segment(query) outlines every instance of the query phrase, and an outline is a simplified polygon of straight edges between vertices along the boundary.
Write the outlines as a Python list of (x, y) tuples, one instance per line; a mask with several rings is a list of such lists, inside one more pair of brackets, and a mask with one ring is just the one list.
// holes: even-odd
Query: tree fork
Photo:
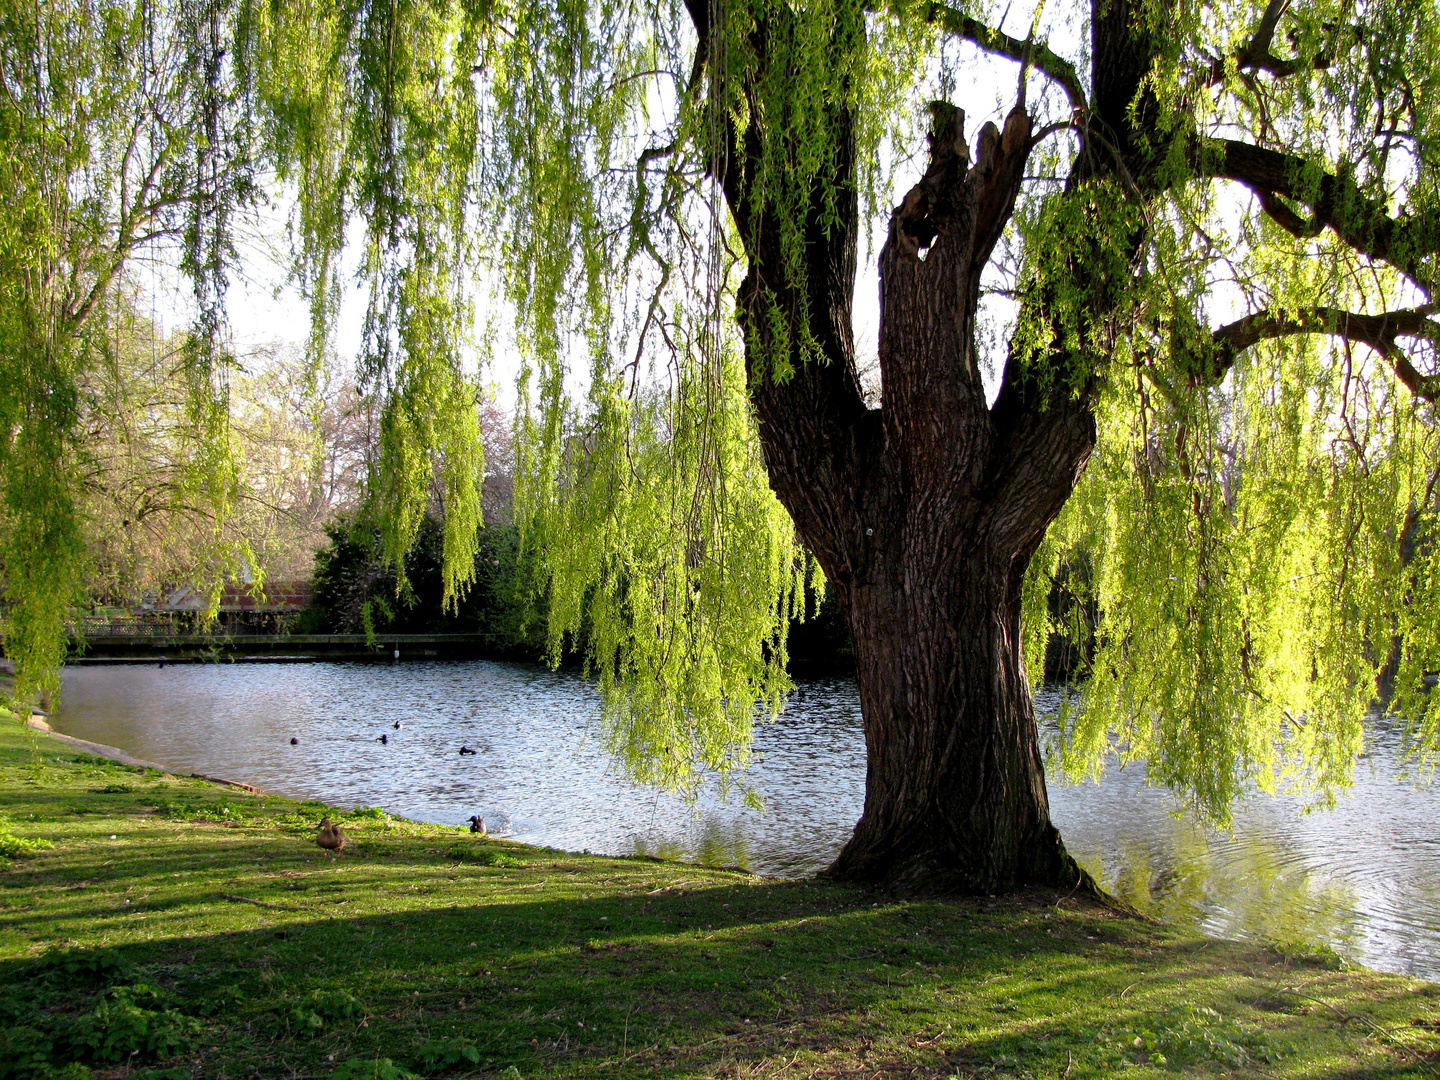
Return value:
[[(1011, 111), (1002, 130), (988, 123), (978, 132), (973, 165), (959, 108), (936, 102), (928, 170), (895, 211), (881, 261), (882, 290), (880, 356), (884, 379), (886, 512), (865, 528), (868, 574), (836, 583), (854, 638), (868, 754), (866, 809), (851, 839), (829, 871), (833, 877), (988, 893), (1030, 884), (1064, 886), (1092, 884), (1066, 852), (1050, 816), (1030, 686), (1024, 672), (1020, 628), (1021, 586), (1030, 558), (1093, 446), (1093, 427), (1070, 425), (1067, 410), (1056, 410), (1017, 441), (998, 428), (987, 405), (974, 338), (981, 274), (1012, 210), (1030, 148), (1030, 118), (1021, 107)], [(1025, 474), (1023, 499), (1013, 478)]]
[[(926, 173), (895, 211), (881, 259), (882, 299), (880, 354), (886, 395), (882, 410), (865, 410), (855, 383), (849, 331), (849, 294), (853, 281), (854, 217), (812, 227), (811, 266), (804, 282), (793, 282), (763, 232), (750, 234), (750, 273), (741, 291), (755, 400), (771, 484), (833, 584), (855, 641), (868, 753), (866, 808), (853, 837), (829, 872), (837, 878), (986, 893), (1031, 884), (1071, 887), (1090, 881), (1067, 855), (1049, 813), (1031, 694), (1021, 658), (1020, 590), (1025, 568), (1093, 446), (1093, 423), (1061, 406), (1018, 432), (991, 417), (976, 352), (975, 325), (981, 274), (1012, 210), (1030, 148), (1030, 117), (1017, 107), (1001, 129), (987, 123), (978, 133), (973, 162), (960, 109), (943, 102), (932, 105), (931, 159)], [(788, 381), (774, 381), (764, 309), (766, 303), (810, 312), (810, 335), (828, 349), (830, 364), (797, 363)], [(787, 301), (804, 289), (808, 304)]]

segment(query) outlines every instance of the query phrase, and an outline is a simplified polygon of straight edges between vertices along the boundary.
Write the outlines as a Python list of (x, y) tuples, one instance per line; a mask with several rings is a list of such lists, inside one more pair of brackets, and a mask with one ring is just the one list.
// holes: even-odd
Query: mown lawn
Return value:
[[(180, 1078), (480, 1076), (1023, 1077), (1414, 1077), (1440, 1075), (1440, 986), (1361, 970), (1338, 970), (1332, 953), (1299, 956), (1171, 933), (1072, 896), (1038, 893), (1003, 899), (899, 896), (671, 863), (584, 856), (471, 837), (467, 832), (266, 796), (108, 763), (3, 719), (0, 731), (0, 864), (0, 1080), (49, 1077)], [(341, 857), (329, 858), (311, 840), (324, 812), (341, 821), (352, 839)], [(54, 846), (22, 853), (36, 839)]]

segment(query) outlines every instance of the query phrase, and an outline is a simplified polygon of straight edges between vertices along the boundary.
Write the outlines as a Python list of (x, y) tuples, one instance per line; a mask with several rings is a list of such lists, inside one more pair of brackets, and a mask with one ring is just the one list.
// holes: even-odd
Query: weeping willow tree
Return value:
[[(1028, 669), (1051, 629), (1045, 598), (1055, 569), (1083, 552), (1100, 618), (1087, 688), (1058, 731), (1059, 764), (1079, 776), (1118, 752), (1222, 822), (1242, 786), (1296, 784), (1325, 797), (1347, 783), (1379, 675), (1393, 682), (1420, 761), (1440, 749), (1424, 686), (1440, 662), (1434, 344), (1440, 335), (1431, 298), (1440, 228), (1431, 149), (1440, 21), (1429, 2), (1097, 0), (1036, 8), (840, 0), (673, 0), (514, 4), (436, 0), (252, 2), (207, 6), (213, 65), (192, 102), (224, 84), (229, 135), (295, 195), (296, 280), (313, 305), (312, 352), (322, 354), (334, 323), (350, 219), (364, 221), (359, 261), (369, 297), (362, 367), (385, 412), (372, 496), (393, 558), (410, 543), (434, 477), (445, 491), (448, 589), (462, 591), (473, 556), (480, 461), (464, 359), (471, 343), (472, 281), (491, 283), (488, 328), (512, 321), (523, 362), (516, 510), (546, 595), (552, 652), (579, 642), (603, 688), (609, 744), (639, 778), (682, 790), (743, 764), (752, 721), (784, 704), (785, 627), (815, 576), (834, 592), (853, 636), (868, 753), (865, 812), (830, 872), (843, 879), (923, 882), (978, 891), (1077, 879), (1049, 813)], [(874, 229), (880, 233), (879, 392), (863, 386), (855, 341), (856, 264)], [(976, 73), (1002, 66), (1014, 90), (995, 117), (967, 136)], [(890, 161), (923, 163), (919, 179), (892, 193)], [(203, 297), (226, 261), (192, 264)], [(194, 23), (181, 4), (158, 16), (165, 26)]]
[[(83, 594), (86, 534), (78, 497), (88, 461), (84, 394), (106, 370), (118, 370), (131, 330), (134, 259), (164, 247), (195, 283), (192, 332), (187, 336), (182, 425), (192, 433), (174, 475), (187, 500), (218, 528), (232, 500), (233, 472), (225, 422), (228, 361), (221, 335), (230, 214), (253, 197), (242, 114), (234, 108), (234, 84), (221, 70), (223, 19), (219, 9), (195, 3), (165, 12), (147, 4), (42, 2), (0, 5), (0, 189), (5, 192), (0, 228), (0, 559), (4, 577), (6, 654), (15, 662), (18, 697), (58, 690), (57, 672), (66, 650), (65, 621)], [(208, 561), (220, 567), (245, 553), (220, 543), (215, 530)]]
[[(15, 697), (26, 702), (55, 693), (67, 645), (67, 621), (86, 598), (87, 554), (107, 527), (84, 492), (100, 457), (148, 452), (123, 431), (118, 446), (100, 446), (113, 432), (97, 419), (117, 402), (93, 400), (105, 387), (123, 387), (133, 355), (136, 295), (175, 272), (190, 286), (178, 303), (162, 296), (164, 320), (182, 323), (175, 396), (155, 404), (171, 437), (150, 479), (196, 528), (186, 539), (194, 585), (208, 589), (213, 609), (223, 581), (263, 570), (250, 539), (236, 531), (242, 471), (231, 429), (230, 381), (238, 368), (230, 343), (225, 292), (238, 264), (237, 230), (255, 222), (270, 189), (293, 183), (306, 193), (296, 224), (296, 280), (315, 311), (307, 377), (314, 421), (319, 415), (318, 377), (327, 358), (327, 315), (334, 310), (339, 282), (326, 256), (339, 242), (324, 230), (342, 227), (339, 199), (370, 189), (375, 198), (353, 202), (374, 226), (366, 266), (374, 286), (366, 370), (371, 395), (390, 397), (383, 467), (373, 485), (391, 552), (403, 552), (415, 535), (437, 478), (449, 511), (452, 592), (463, 587), (473, 566), (482, 463), (473, 382), (460, 374), (456, 357), (464, 315), (446, 290), (448, 264), (395, 223), (412, 211), (395, 209), (395, 185), (417, 183), (432, 220), (446, 215), (424, 173), (370, 161), (387, 179), (355, 169), (333, 152), (331, 118), (307, 105), (328, 86), (322, 68), (341, 59), (315, 41), (304, 58), (267, 31), (260, 11), (220, 0), (8, 0), (0, 4), (0, 249), (0, 556), (5, 654), (15, 663)], [(419, 365), (390, 364), (397, 350), (425, 356)], [(474, 146), (458, 151), (469, 169)], [(296, 86), (299, 99), (271, 91)], [(421, 272), (406, 277), (407, 257)]]

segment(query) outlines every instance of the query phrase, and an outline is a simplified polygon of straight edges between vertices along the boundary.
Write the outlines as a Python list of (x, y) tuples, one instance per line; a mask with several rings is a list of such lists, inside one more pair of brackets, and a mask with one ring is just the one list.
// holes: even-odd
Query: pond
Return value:
[[(575, 674), (508, 662), (426, 662), (396, 664), (284, 663), (83, 666), (67, 668), (57, 730), (175, 768), (251, 783), (270, 792), (346, 806), (379, 806), (397, 815), (455, 826), (480, 813), (493, 832), (534, 844), (611, 854), (650, 853), (792, 877), (814, 873), (831, 861), (859, 817), (863, 800), (864, 749), (855, 684), (847, 679), (802, 680), (782, 718), (757, 730), (753, 763), (744, 779), (767, 803), (763, 813), (709, 793), (694, 805), (627, 783), (600, 746), (596, 693)], [(1238, 809), (1230, 835), (1199, 827), (1166, 792), (1148, 786), (1140, 769), (1110, 770), (1100, 784), (1051, 785), (1052, 813), (1072, 853), (1106, 886), (1149, 913), (1208, 934), (1286, 944), (1322, 944), (1372, 967), (1440, 980), (1440, 822), (1433, 789), (1402, 775), (1399, 732), (1378, 723), (1351, 788), (1334, 810), (1305, 813), (1299, 799), (1251, 795)]]

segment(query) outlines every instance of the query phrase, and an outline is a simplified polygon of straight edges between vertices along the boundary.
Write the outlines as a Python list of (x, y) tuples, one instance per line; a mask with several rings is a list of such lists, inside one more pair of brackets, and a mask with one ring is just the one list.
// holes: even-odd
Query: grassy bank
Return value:
[(1363, 971), (1334, 970), (1333, 955), (1299, 956), (1176, 935), (1068, 897), (1040, 893), (1006, 900), (907, 898), (682, 865), (557, 853), (361, 812), (342, 816), (352, 843), (334, 860), (312, 844), (313, 826), (328, 808), (115, 765), (0, 720), (0, 851), (8, 853), (0, 890), (0, 1079), (61, 1076), (181, 1078), (478, 1076), (1083, 1077), (1119, 1071), (1128, 1076), (1398, 1077), (1435, 1075), (1440, 1066), (1440, 986)]

